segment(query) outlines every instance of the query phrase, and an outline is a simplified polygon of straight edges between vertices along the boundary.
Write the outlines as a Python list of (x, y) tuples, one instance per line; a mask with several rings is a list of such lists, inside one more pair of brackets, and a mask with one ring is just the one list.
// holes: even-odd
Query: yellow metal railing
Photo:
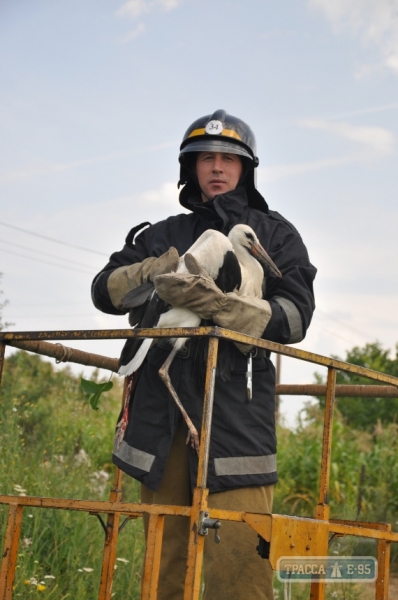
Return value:
[[(23, 511), (25, 506), (80, 511), (92, 514), (107, 514), (106, 535), (103, 553), (101, 577), (98, 600), (110, 600), (120, 519), (122, 515), (132, 519), (147, 513), (149, 519), (141, 596), (142, 600), (156, 600), (158, 587), (162, 539), (165, 515), (184, 516), (190, 519), (190, 530), (184, 600), (199, 600), (205, 535), (205, 518), (244, 522), (270, 544), (269, 558), (272, 568), (276, 569), (278, 558), (282, 556), (327, 556), (329, 535), (351, 535), (375, 539), (378, 544), (378, 576), (375, 588), (375, 600), (388, 600), (390, 542), (398, 542), (398, 533), (391, 532), (391, 526), (383, 523), (367, 523), (329, 519), (328, 493), (330, 472), (333, 410), (336, 393), (336, 370), (363, 376), (387, 385), (372, 386), (374, 396), (398, 397), (398, 378), (323, 356), (215, 327), (194, 328), (28, 332), (16, 332), (0, 333), (0, 383), (6, 345), (17, 347), (54, 357), (61, 361), (69, 361), (117, 370), (117, 360), (68, 348), (59, 343), (66, 340), (144, 338), (160, 338), (202, 336), (209, 338), (197, 481), (191, 506), (152, 505), (137, 503), (123, 503), (121, 488), (122, 472), (116, 468), (109, 501), (95, 501), (43, 497), (0, 495), (0, 503), (9, 507), (0, 574), (0, 600), (11, 600), (16, 566)], [(254, 346), (326, 367), (328, 371), (326, 389), (311, 391), (320, 386), (296, 386), (292, 393), (326, 393), (326, 398), (318, 504), (314, 519), (214, 509), (208, 508), (208, 490), (206, 486), (215, 379), (219, 338)], [(314, 581), (311, 586), (311, 600), (324, 600), (325, 583)], [(342, 395), (355, 394), (355, 387), (361, 388), (356, 395), (363, 395), (363, 386), (347, 386), (351, 389), (340, 390)], [(287, 393), (288, 386), (278, 386), (277, 393)], [(46, 340), (57, 341), (50, 345)]]

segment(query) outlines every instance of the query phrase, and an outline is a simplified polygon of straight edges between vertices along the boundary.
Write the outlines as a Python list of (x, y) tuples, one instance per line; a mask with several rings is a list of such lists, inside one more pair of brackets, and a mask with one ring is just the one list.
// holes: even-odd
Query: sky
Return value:
[[(91, 305), (90, 283), (112, 252), (121, 249), (129, 229), (144, 221), (155, 222), (182, 211), (178, 201), (178, 151), (184, 132), (195, 119), (222, 108), (248, 122), (256, 134), (260, 164), (257, 175), (258, 186), (271, 208), (279, 212), (297, 227), (318, 270), (315, 287), (317, 309), (306, 338), (298, 347), (324, 355), (344, 357), (347, 350), (376, 340), (394, 353), (398, 337), (398, 205), (397, 201), (398, 69), (398, 0), (216, 0), (70, 0), (61, 3), (50, 0), (0, 0), (0, 264), (2, 297), (9, 301), (2, 315), (14, 331), (126, 328), (127, 318), (102, 314)], [(310, 364), (282, 358), (281, 383), (312, 383), (315, 371), (323, 375), (325, 371)], [(74, 347), (118, 357), (123, 342), (73, 342)], [(303, 398), (283, 398), (282, 410), (287, 423), (293, 423)]]

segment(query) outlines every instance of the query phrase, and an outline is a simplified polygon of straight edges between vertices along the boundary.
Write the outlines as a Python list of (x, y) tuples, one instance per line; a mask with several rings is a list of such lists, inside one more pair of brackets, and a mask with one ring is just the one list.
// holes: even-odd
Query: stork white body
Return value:
[[(228, 237), (215, 230), (208, 230), (203, 233), (187, 252), (194, 257), (201, 267), (205, 269), (212, 279), (216, 280), (225, 263), (225, 258), (228, 252), (234, 252), (238, 260), (240, 266), (242, 282), (239, 288), (234, 290), (237, 295), (261, 298), (264, 276), (264, 272), (258, 260), (249, 252), (249, 248), (254, 244), (260, 245), (257, 237), (253, 230), (247, 225), (240, 224), (232, 228)], [(199, 327), (201, 320), (200, 316), (185, 308), (174, 307), (161, 315), (156, 326), (161, 328), (184, 327)], [(139, 349), (131, 361), (119, 369), (119, 374), (126, 376), (135, 372), (142, 364), (154, 340), (147, 337), (143, 342)], [(178, 350), (184, 346), (186, 338), (170, 339), (171, 344)], [(185, 255), (180, 258), (177, 273), (189, 273), (184, 260)], [(250, 242), (247, 240), (250, 235)]]

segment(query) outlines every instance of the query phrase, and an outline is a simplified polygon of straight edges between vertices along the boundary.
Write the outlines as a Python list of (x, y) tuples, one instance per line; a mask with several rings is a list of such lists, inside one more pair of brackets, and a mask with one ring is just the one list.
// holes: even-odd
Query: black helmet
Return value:
[(205, 116), (196, 120), (188, 129), (185, 134), (180, 149), (179, 161), (181, 165), (179, 186), (185, 184), (188, 180), (190, 176), (187, 166), (186, 153), (207, 151), (231, 153), (239, 155), (248, 159), (250, 171), (255, 169), (259, 164), (259, 160), (256, 154), (256, 143), (254, 134), (250, 127), (242, 120), (231, 115), (220, 109), (210, 115)]
[[(268, 212), (267, 204), (256, 188), (254, 169), (258, 166), (259, 160), (256, 154), (256, 142), (254, 134), (250, 127), (242, 120), (229, 114), (224, 110), (220, 109), (211, 114), (200, 118), (193, 122), (185, 133), (180, 148), (179, 160), (180, 164), (180, 177), (178, 186), (193, 183), (193, 162), (188, 153), (196, 153), (204, 151), (231, 153), (241, 156), (244, 167), (244, 181), (250, 195), (249, 200), (250, 205), (264, 212)], [(191, 185), (186, 185), (180, 195), (180, 202), (186, 207), (186, 198), (191, 192)]]

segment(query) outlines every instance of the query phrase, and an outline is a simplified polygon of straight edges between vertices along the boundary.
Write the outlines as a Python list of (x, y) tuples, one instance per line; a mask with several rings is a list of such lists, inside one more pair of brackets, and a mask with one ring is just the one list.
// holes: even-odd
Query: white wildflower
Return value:
[(105, 490), (109, 479), (109, 474), (103, 470), (93, 472), (90, 476), (91, 489), (93, 493), (97, 493), (101, 495)]
[(24, 547), (29, 547), (32, 543), (32, 539), (30, 538), (25, 537), (24, 539), (23, 537), (23, 544), (26, 546)]
[(105, 482), (109, 480), (109, 473), (103, 470), (98, 470), (100, 471), (93, 472), (90, 476), (91, 479), (95, 479), (99, 481), (105, 481)]
[(46, 575), (45, 574), (44, 579), (55, 579), (55, 576), (51, 575)]
[(83, 567), (82, 571), (83, 570), (85, 572), (92, 572), (95, 570), (92, 568)]
[(121, 557), (117, 557), (116, 560), (123, 563), (129, 563), (129, 560), (126, 559)]
[(80, 449), (78, 453), (74, 456), (74, 459), (78, 465), (86, 464), (89, 465), (91, 464), (91, 461), (88, 455), (84, 449)]

